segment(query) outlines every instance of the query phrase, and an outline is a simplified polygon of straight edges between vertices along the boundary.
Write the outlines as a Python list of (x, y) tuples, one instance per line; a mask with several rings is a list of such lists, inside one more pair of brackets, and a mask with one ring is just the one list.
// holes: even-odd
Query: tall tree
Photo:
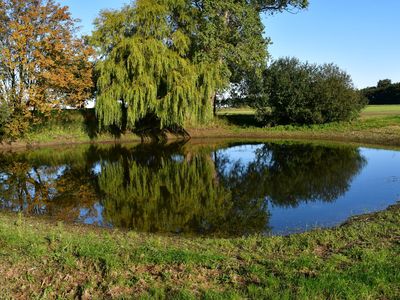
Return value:
[(197, 29), (192, 21), (194, 17), (192, 8), (186, 0), (172, 1), (137, 0), (135, 5), (127, 6), (120, 11), (104, 12), (96, 23), (97, 30), (93, 34), (93, 43), (98, 49), (103, 59), (97, 64), (98, 78), (98, 93), (96, 108), (99, 118), (104, 125), (123, 125), (125, 114), (128, 127), (133, 128), (138, 121), (150, 115), (160, 120), (160, 127), (167, 127), (175, 124), (183, 125), (186, 120), (206, 120), (209, 115), (207, 101), (215, 90), (223, 86), (223, 79), (218, 65), (205, 61), (195, 61), (190, 58), (192, 48), (190, 34)]
[[(224, 67), (228, 70), (225, 74), (229, 83), (228, 87), (231, 97), (243, 102), (245, 98), (249, 102), (253, 101), (262, 88), (262, 72), (269, 57), (267, 49), (271, 39), (264, 37), (264, 26), (261, 19), (261, 14), (273, 14), (286, 10), (293, 11), (307, 8), (308, 0), (258, 0), (254, 1), (232, 0), (219, 1), (209, 0), (195, 0), (193, 5), (198, 9), (198, 14), (199, 33), (194, 38), (196, 42), (196, 51), (201, 57), (222, 62)], [(215, 114), (217, 96), (213, 100)], [(215, 96), (225, 91), (218, 90)]]
[(81, 39), (76, 37), (76, 20), (72, 19), (67, 7), (62, 7), (51, 0), (2, 0), (0, 4), (0, 104), (3, 109), (9, 111), (2, 127), (12, 138), (24, 132), (32, 122), (56, 108), (67, 106), (82, 106), (92, 93), (92, 64), (89, 59), (94, 51)]
[(304, 8), (308, 2), (304, 0), (281, 1), (207, 0), (138, 0), (118, 11), (104, 11), (96, 22), (96, 28), (92, 37), (92, 43), (97, 48), (100, 59), (97, 66), (98, 78), (98, 96), (96, 106), (97, 112), (102, 124), (135, 127), (138, 121), (150, 115), (159, 120), (161, 128), (176, 124), (182, 126), (188, 121), (202, 122), (210, 119), (215, 96), (228, 88), (232, 82), (243, 86), (244, 80), (260, 78), (267, 56), (266, 50), (269, 40), (263, 37), (264, 28), (260, 18), (260, 12), (277, 11), (290, 7)]

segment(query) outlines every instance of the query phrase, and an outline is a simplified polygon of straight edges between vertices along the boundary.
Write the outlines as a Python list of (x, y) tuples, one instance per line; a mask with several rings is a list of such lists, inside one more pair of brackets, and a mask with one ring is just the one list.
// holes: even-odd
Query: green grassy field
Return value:
[(362, 216), (353, 219), (343, 226), (327, 230), (317, 230), (307, 233), (283, 237), (267, 237), (255, 236), (231, 239), (187, 238), (176, 236), (160, 236), (91, 228), (49, 223), (42, 220), (13, 215), (0, 214), (0, 287), (2, 299), (188, 299), (400, 299), (400, 204), (380, 213)]
[(361, 115), (362, 118), (378, 117), (383, 116), (396, 116), (400, 115), (400, 105), (368, 105), (363, 111)]
[(218, 110), (217, 114), (220, 115), (253, 115), (255, 114), (255, 110), (251, 108), (249, 108), (245, 107), (247, 108), (225, 108)]

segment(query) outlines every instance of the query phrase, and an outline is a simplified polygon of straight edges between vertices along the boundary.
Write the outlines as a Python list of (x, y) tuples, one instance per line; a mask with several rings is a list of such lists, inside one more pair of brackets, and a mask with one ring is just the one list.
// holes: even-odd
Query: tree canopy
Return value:
[(282, 58), (273, 62), (264, 72), (264, 87), (265, 97), (260, 98), (257, 104), (258, 112), (259, 116), (267, 121), (280, 124), (320, 124), (338, 121), (347, 121), (352, 119), (357, 116), (366, 103), (365, 99), (361, 95), (354, 87), (351, 77), (344, 71), (333, 64), (326, 64), (320, 65), (304, 63), (295, 58)]
[(104, 34), (112, 36), (111, 43), (116, 44), (101, 47), (101, 43), (93, 42), (107, 51), (102, 53), (106, 58), (98, 63), (97, 68), (99, 73), (98, 82), (98, 94), (96, 107), (99, 118), (105, 125), (122, 125), (124, 112), (126, 109), (127, 125), (131, 128), (135, 127), (136, 122), (149, 115), (153, 115), (160, 119), (162, 128), (174, 124), (182, 125), (186, 119), (196, 116), (200, 119), (206, 119), (207, 113), (207, 107), (206, 103), (215, 89), (223, 84), (219, 72), (218, 66), (204, 61), (189, 60), (191, 45), (189, 34), (193, 29), (191, 22), (193, 18), (192, 12), (187, 6), (186, 1), (139, 1), (133, 6), (127, 6), (121, 11), (108, 14), (123, 24), (123, 35), (117, 36), (109, 26), (107, 14), (97, 22), (98, 32), (94, 34), (94, 39)]
[(243, 84), (248, 77), (254, 80), (261, 77), (261, 72), (266, 64), (268, 39), (263, 37), (264, 28), (260, 16), (261, 12), (274, 12), (289, 8), (305, 8), (308, 2), (303, 0), (283, 1), (249, 1), (229, 0), (225, 1), (197, 0), (138, 0), (118, 10), (103, 11), (95, 23), (96, 27), (91, 40), (98, 52), (97, 79), (98, 92), (96, 106), (97, 113), (102, 124), (123, 126), (125, 122), (128, 128), (134, 128), (138, 121), (150, 115), (159, 120), (161, 128), (176, 124), (182, 126), (188, 122), (204, 122), (211, 118), (212, 104), (217, 94), (223, 92), (232, 83)]
[(3, 111), (0, 118), (0, 123), (1, 130), (11, 136), (17, 136), (25, 131), (35, 118), (46, 114), (53, 109), (70, 105), (75, 106), (82, 106), (92, 93), (92, 64), (89, 60), (93, 50), (85, 44), (83, 40), (75, 37), (76, 27), (67, 7), (62, 7), (51, 0), (5, 0), (0, 2), (0, 104)]
[(382, 104), (400, 104), (400, 82), (396, 83), (392, 83), (390, 79), (379, 80), (376, 87), (369, 87), (362, 90), (363, 95), (369, 100), (369, 104), (373, 104), (377, 105)]

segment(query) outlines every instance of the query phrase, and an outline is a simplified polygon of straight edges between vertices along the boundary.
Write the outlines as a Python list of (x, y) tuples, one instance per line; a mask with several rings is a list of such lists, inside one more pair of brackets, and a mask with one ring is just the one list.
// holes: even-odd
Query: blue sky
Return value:
[[(333, 62), (352, 75), (355, 85), (359, 88), (375, 85), (378, 80), (388, 78), (400, 83), (400, 16), (400, 0), (334, 0), (311, 0), (308, 10), (294, 14), (286, 13), (263, 17), (266, 28), (266, 36), (271, 37), (273, 43), (268, 50), (273, 58), (285, 56), (294, 56), (306, 61), (318, 63)], [(82, 32), (86, 34), (91, 32), (92, 22), (102, 8), (118, 8), (130, 1), (124, 0), (58, 0), (60, 4), (69, 6), (73, 17), (81, 19)]]

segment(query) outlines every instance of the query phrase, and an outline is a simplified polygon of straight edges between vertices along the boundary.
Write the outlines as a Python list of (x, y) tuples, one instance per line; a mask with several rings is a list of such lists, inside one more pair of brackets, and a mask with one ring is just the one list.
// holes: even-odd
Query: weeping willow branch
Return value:
[[(160, 122), (160, 128), (175, 126), (183, 126), (186, 121), (199, 122), (204, 122), (212, 118), (210, 100), (218, 89), (224, 84), (220, 72), (220, 65), (204, 61), (196, 62), (190, 58), (191, 40), (189, 36), (191, 29), (188, 22), (190, 18), (191, 10), (183, 8), (188, 1), (165, 1), (159, 2), (139, 0), (132, 9), (131, 26), (134, 30), (123, 35), (108, 54), (106, 58), (98, 63), (97, 68), (98, 76), (98, 96), (96, 104), (96, 110), (99, 118), (104, 126), (113, 125), (122, 126), (123, 109), (126, 109), (126, 117), (127, 127), (131, 129), (136, 127), (137, 122), (149, 115), (154, 115)], [(101, 27), (97, 30), (107, 29)]]

